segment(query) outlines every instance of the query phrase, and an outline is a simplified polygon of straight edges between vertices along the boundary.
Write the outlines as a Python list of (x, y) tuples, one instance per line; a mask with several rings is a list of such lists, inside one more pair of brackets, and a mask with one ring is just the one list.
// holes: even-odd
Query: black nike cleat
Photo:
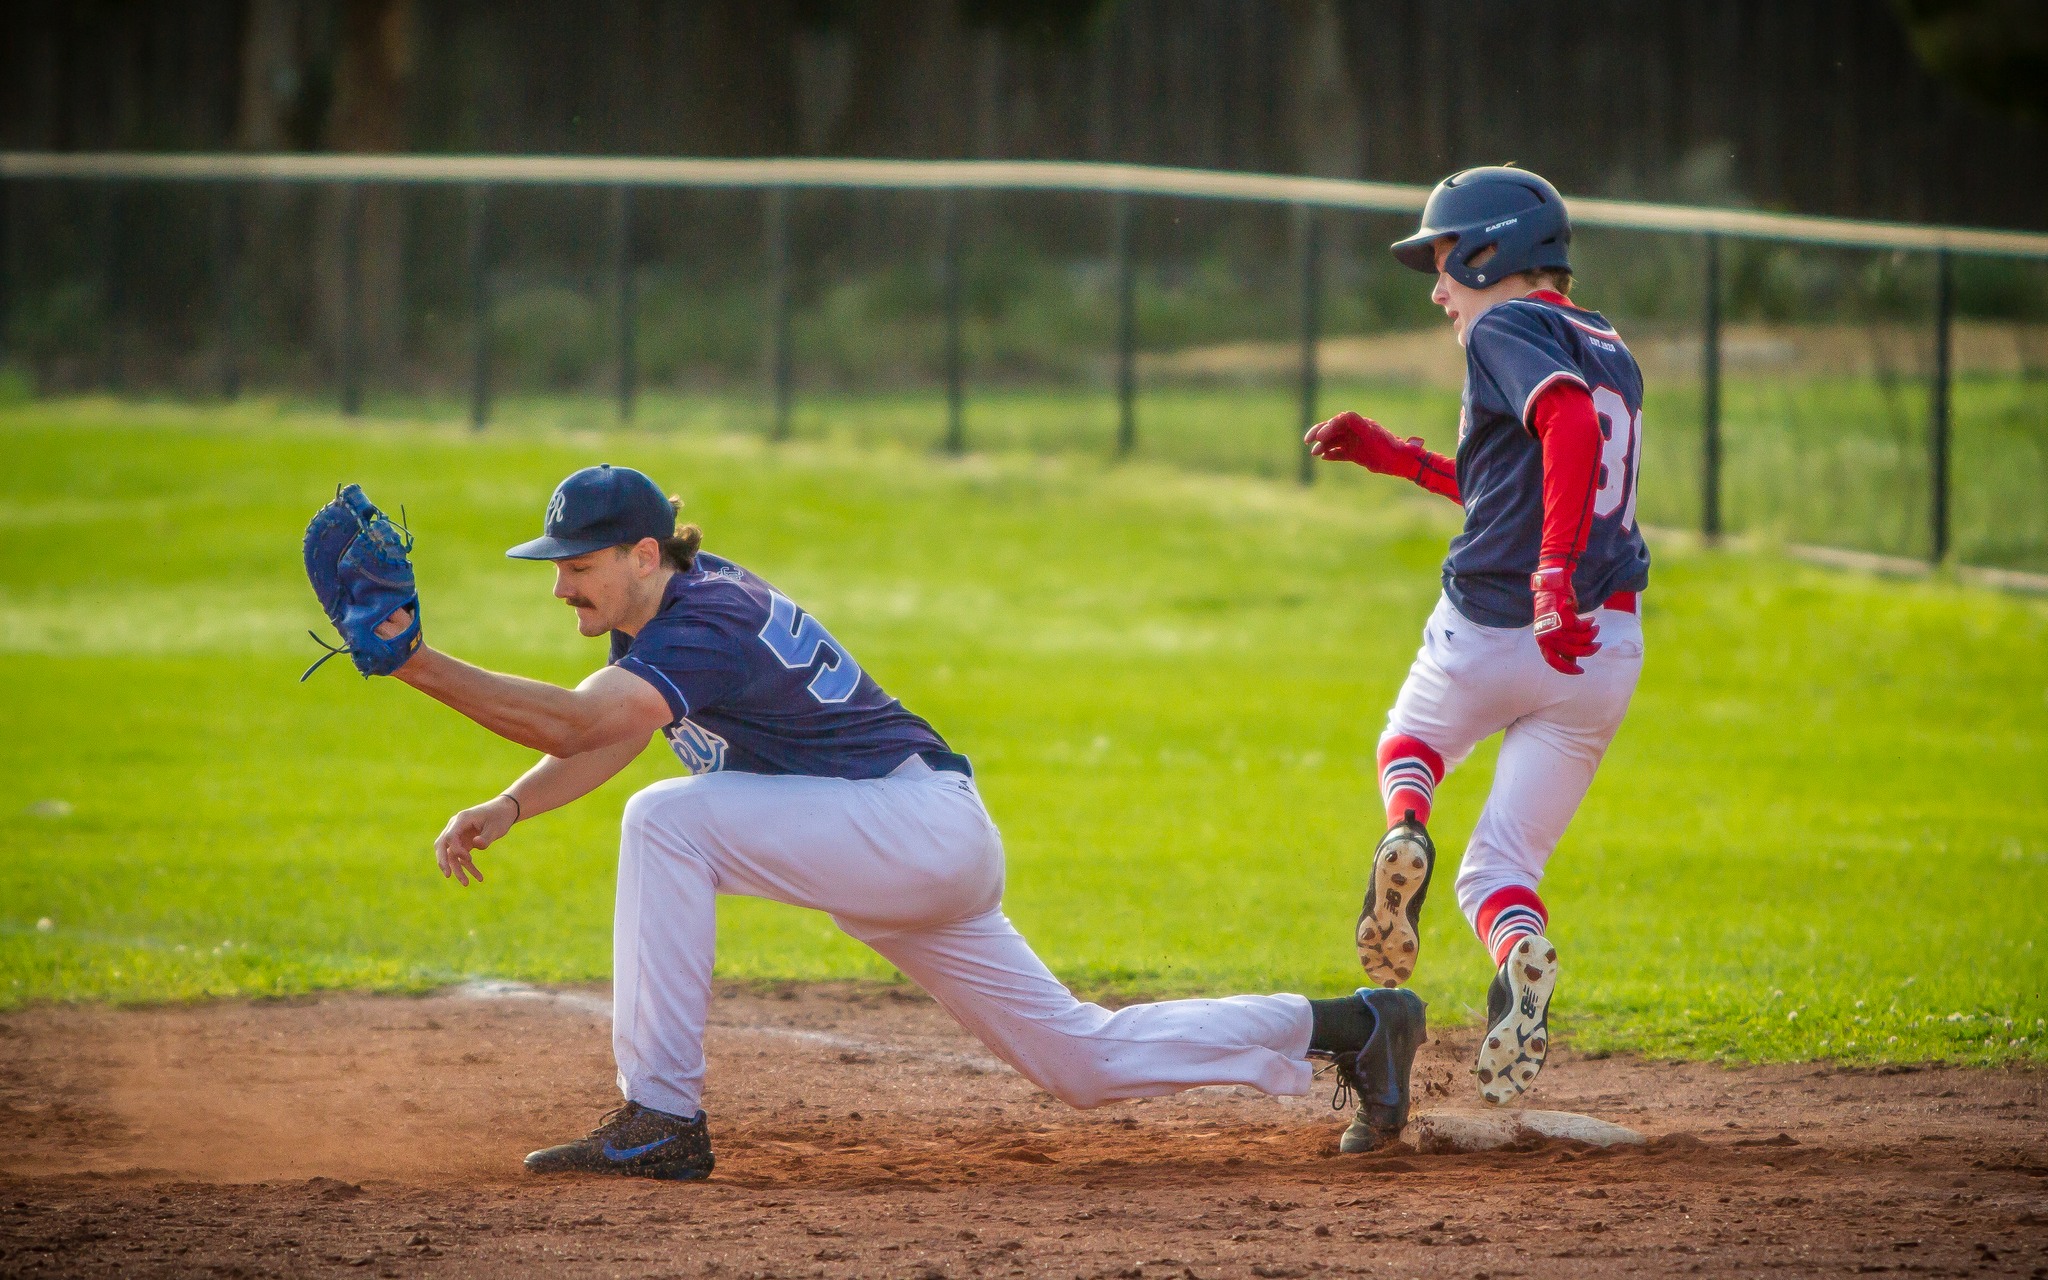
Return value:
[(1489, 987), (1487, 1029), (1479, 1049), (1475, 1069), (1483, 1100), (1496, 1104), (1510, 1103), (1531, 1085), (1544, 1066), (1548, 1046), (1547, 1011), (1559, 972), (1558, 954), (1554, 945), (1541, 935), (1530, 935), (1517, 940)]
[(1341, 1111), (1348, 1097), (1355, 1096), (1358, 1104), (1352, 1120), (1339, 1142), (1344, 1153), (1369, 1153), (1395, 1141), (1407, 1123), (1410, 1101), (1410, 1075), (1415, 1052), (1426, 1039), (1426, 1004), (1411, 991), (1362, 988), (1357, 994), (1374, 1016), (1374, 1028), (1365, 1045), (1354, 1053), (1330, 1053), (1341, 1081), (1332, 1105)]
[(1434, 869), (1435, 849), (1423, 825), (1410, 817), (1392, 827), (1378, 844), (1371, 858), (1367, 891), (1354, 933), (1360, 963), (1371, 979), (1384, 987), (1398, 987), (1412, 975), (1419, 955), (1419, 916)]
[(529, 1153), (524, 1166), (533, 1173), (598, 1173), (675, 1180), (696, 1180), (708, 1177), (715, 1165), (704, 1112), (688, 1120), (628, 1102), (605, 1116), (599, 1126), (583, 1139)]

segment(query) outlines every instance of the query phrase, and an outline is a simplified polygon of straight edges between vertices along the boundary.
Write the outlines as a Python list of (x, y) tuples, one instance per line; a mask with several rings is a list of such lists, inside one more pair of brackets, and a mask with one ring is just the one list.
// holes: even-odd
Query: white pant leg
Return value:
[(660, 782), (633, 797), (625, 813), (615, 934), (615, 1047), (622, 1093), (643, 1105), (686, 1116), (698, 1110), (703, 1076), (702, 1036), (712, 963), (717, 892), (757, 896), (832, 912), (840, 926), (880, 950), (1001, 1056), (1056, 1095), (1084, 1105), (1208, 1084), (1248, 1084), (1277, 1093), (1306, 1092), (1310, 1007), (1299, 995), (1169, 1002), (1111, 1012), (1078, 1002), (1049, 972), (999, 912), (1003, 865), (1000, 839), (967, 779), (922, 768), (902, 776), (864, 782), (722, 773)]
[(1313, 1074), (1306, 1060), (1312, 1022), (1309, 1002), (1299, 994), (1178, 1000), (1130, 1006), (1114, 1011), (1079, 1001), (1055, 978), (999, 909), (965, 920), (912, 930), (877, 929), (842, 920), (849, 933), (876, 949), (933, 996), (963, 1026), (1026, 1077), (1070, 1105), (1087, 1108), (1118, 1100), (1161, 1095), (1204, 1085), (1248, 1085), (1271, 1095), (1306, 1094)]
[(1543, 662), (1528, 629), (1507, 633), (1526, 637), (1526, 644), (1498, 654), (1495, 660), (1535, 705), (1506, 728), (1491, 790), (1464, 856), (1455, 886), (1460, 908), (1474, 925), (1480, 905), (1494, 892), (1509, 885), (1535, 889), (1551, 856), (1587, 792), (1606, 749), (1619, 728), (1639, 678), (1643, 661), (1642, 629), (1637, 615), (1605, 609), (1595, 611), (1602, 651), (1579, 661), (1585, 673), (1576, 677), (1558, 673)]
[(715, 895), (753, 896), (896, 925), (960, 918), (991, 910), (999, 903), (1002, 880), (1001, 846), (967, 779), (925, 771), (922, 780), (885, 779), (864, 781), (722, 772), (660, 781), (631, 797), (624, 814), (614, 932), (614, 1047), (621, 1090), (628, 1099), (671, 1114), (692, 1115), (699, 1106), (704, 1068), (702, 1040), (715, 948)]
[(1399, 735), (1417, 738), (1442, 756), (1447, 773), (1464, 761), (1478, 742), (1505, 728), (1530, 708), (1529, 694), (1510, 665), (1499, 660), (1511, 647), (1515, 631), (1479, 626), (1468, 621), (1442, 596), (1424, 626), (1423, 641), (1389, 715), (1383, 738)]

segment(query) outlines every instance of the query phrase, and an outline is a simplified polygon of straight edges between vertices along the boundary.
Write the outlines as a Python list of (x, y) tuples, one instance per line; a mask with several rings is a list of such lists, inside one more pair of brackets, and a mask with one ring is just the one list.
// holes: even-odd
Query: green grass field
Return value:
[[(1913, 378), (1886, 385), (1869, 378), (1745, 376), (1728, 378), (1723, 395), (1722, 525), (1727, 532), (1919, 558), (1928, 552), (1930, 482), (1926, 387)], [(1952, 392), (1951, 547), (1960, 563), (2048, 572), (2048, 384), (2037, 378), (1986, 375), (1959, 377)], [(1143, 387), (1138, 398), (1136, 459), (1193, 469), (1285, 480), (1299, 466), (1298, 393), (1294, 386), (1250, 381), (1239, 384), (1160, 383)], [(1116, 402), (1105, 388), (969, 387), (964, 427), (971, 448), (1109, 457), (1116, 441)], [(797, 395), (790, 424), (793, 438), (810, 443), (934, 448), (945, 437), (945, 401), (931, 389)], [(1653, 384), (1645, 411), (1646, 456), (1639, 516), (1649, 524), (1696, 530), (1700, 511), (1700, 403), (1697, 383)], [(1457, 391), (1398, 381), (1329, 380), (1320, 390), (1320, 413), (1356, 408), (1445, 452), (1455, 448)], [(769, 411), (754, 394), (680, 395), (656, 391), (641, 398), (640, 428), (692, 435), (763, 432)], [(602, 396), (509, 396), (494, 405), (494, 424), (525, 430), (611, 430), (617, 427), (615, 406)], [(393, 395), (372, 402), (376, 413), (454, 422), (467, 411), (453, 399)], [(1364, 474), (1329, 473), (1317, 479), (1365, 495), (1375, 487)]]
[[(1055, 969), (1088, 992), (1140, 993), (1347, 989), (1358, 978), (1348, 939), (1362, 857), (1380, 830), (1371, 776), (1374, 741), (1431, 603), (1451, 508), (1363, 474), (1316, 487), (1066, 455), (978, 454), (955, 460), (807, 421), (806, 440), (777, 448), (705, 425), (687, 433), (515, 427), (480, 436), (440, 424), (340, 420), (252, 404), (221, 412), (87, 401), (0, 409), (0, 696), (10, 730), (0, 745), (0, 1006), (73, 998), (137, 1001), (349, 987), (415, 990), (474, 976), (586, 981), (607, 975), (615, 823), (629, 789), (670, 770), (662, 751), (578, 806), (533, 821), (483, 858), (489, 881), (461, 892), (434, 873), (428, 844), (449, 811), (494, 793), (527, 756), (391, 681), (363, 682), (337, 663), (299, 686), (318, 612), (298, 565), (303, 522), (344, 477), (411, 515), (432, 641), (490, 665), (569, 682), (603, 661), (602, 644), (578, 639), (544, 568), (504, 560), (501, 548), (530, 535), (559, 475), (596, 460), (641, 466), (686, 496), (711, 548), (745, 561), (816, 611), (882, 681), (971, 755), (1011, 854), (1010, 911)], [(2048, 1030), (2048, 602), (1930, 582), (1904, 584), (1659, 543), (1645, 684), (1545, 888), (1567, 964), (1558, 1025), (1582, 1047), (1709, 1058), (2042, 1061)], [(722, 912), (721, 972), (737, 978), (889, 977), (887, 968), (814, 914), (738, 900)], [(1449, 899), (1449, 865), (1428, 913), (1420, 990), (1442, 1020), (1481, 1006), (1488, 966)], [(1492, 766), (1485, 749), (1444, 787), (1436, 830), (1448, 860), (1472, 827)], [(1000, 438), (1001, 404), (977, 404), (975, 422)]]

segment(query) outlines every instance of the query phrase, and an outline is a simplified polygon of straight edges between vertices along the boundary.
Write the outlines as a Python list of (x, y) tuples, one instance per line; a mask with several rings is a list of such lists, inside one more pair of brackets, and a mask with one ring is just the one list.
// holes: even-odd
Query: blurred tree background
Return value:
[(1426, 182), (1457, 166), (1513, 160), (1541, 169), (1567, 191), (1755, 203), (1824, 214), (2048, 228), (2048, 8), (2033, 0), (1478, 0), (1452, 5), (1409, 0), (580, 0), (16, 0), (0, 12), (0, 144), (16, 149), (207, 149), (1032, 158), (1107, 160)]
[[(5, 148), (1076, 159), (1429, 182), (1460, 166), (1516, 161), (1584, 194), (1971, 225), (2048, 229), (2048, 122), (2042, 115), (2045, 4), (2026, 0), (952, 0), (16, 0), (0, 9), (0, 145)], [(347, 347), (361, 353), (373, 391), (445, 393), (467, 379), (476, 277), (487, 280), (493, 375), (510, 389), (593, 389), (612, 376), (618, 254), (631, 270), (640, 376), (679, 389), (751, 383), (762, 363), (765, 214), (759, 192), (643, 191), (621, 224), (600, 190), (499, 189), (473, 254), (468, 192), (444, 189), (13, 183), (0, 193), (0, 353), (41, 389), (328, 385)], [(788, 204), (798, 378), (844, 390), (928, 383), (941, 361), (938, 198), (929, 194), (806, 192)], [(1102, 384), (1116, 312), (1108, 200), (1004, 193), (963, 197), (968, 358), (976, 378)], [(1299, 322), (1286, 209), (1157, 199), (1134, 206), (1139, 343), (1150, 350), (1285, 338)], [(1770, 322), (1912, 321), (1933, 295), (1924, 258), (1818, 254), (1751, 243), (1729, 248), (1728, 316)], [(1595, 305), (1617, 307), (1630, 323), (1689, 324), (1699, 309), (1697, 246), (1688, 238), (1601, 233), (1577, 244)], [(1434, 323), (1422, 290), (1368, 249), (1401, 233), (1401, 219), (1328, 215), (1322, 222), (1330, 278), (1324, 332), (1366, 333)], [(2045, 273), (1988, 259), (1958, 263), (1962, 313), (2037, 322), (2048, 316)], [(355, 276), (342, 271), (344, 227), (353, 227)]]

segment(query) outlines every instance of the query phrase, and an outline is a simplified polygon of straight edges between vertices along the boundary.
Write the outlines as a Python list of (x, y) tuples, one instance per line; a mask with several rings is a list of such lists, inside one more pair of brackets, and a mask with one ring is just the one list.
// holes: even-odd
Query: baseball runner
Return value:
[(1425, 1034), (1425, 1006), (1411, 992), (1373, 988), (1325, 1001), (1290, 994), (1168, 1001), (1110, 1010), (1077, 1000), (1048, 970), (1002, 912), (1002, 841), (979, 797), (969, 761), (878, 684), (812, 614), (741, 565), (702, 551), (695, 525), (678, 526), (679, 504), (637, 470), (602, 465), (574, 472), (552, 494), (542, 535), (507, 554), (555, 564), (555, 588), (585, 637), (609, 637), (611, 661), (572, 690), (478, 668), (423, 644), (409, 538), (351, 485), (316, 516), (305, 537), (308, 576), (362, 674), (391, 675), (543, 757), (499, 795), (453, 815), (434, 845), (440, 871), (463, 885), (481, 878), (475, 857), (523, 820), (575, 801), (626, 767), (659, 731), (689, 772), (637, 792), (624, 808), (614, 927), (613, 1045), (624, 1103), (585, 1138), (531, 1153), (528, 1169), (702, 1179), (714, 1168), (706, 1116), (703, 1038), (713, 968), (716, 895), (750, 895), (818, 910), (892, 962), (996, 1054), (1042, 1088), (1077, 1108), (1221, 1083), (1295, 1096), (1311, 1088), (1311, 1057), (1328, 1059), (1359, 1106), (1340, 1143), (1345, 1151), (1370, 1151), (1396, 1136), (1408, 1115), (1410, 1063)]
[(1391, 247), (1401, 264), (1437, 276), (1432, 300), (1444, 309), (1467, 356), (1456, 459), (1429, 452), (1420, 439), (1403, 440), (1358, 413), (1341, 413), (1308, 432), (1314, 455), (1407, 479), (1464, 507), (1466, 521), (1443, 566), (1443, 590), (1378, 745), (1378, 772), (1388, 829), (1373, 855), (1355, 937), (1360, 963), (1385, 988), (1408, 981), (1417, 959), (1419, 917), (1436, 859), (1427, 828), (1434, 790), (1483, 738), (1503, 734), (1495, 779), (1455, 880), (1459, 906), (1499, 966), (1488, 993), (1488, 1024), (1475, 1064), (1482, 1097), (1503, 1104), (1525, 1091), (1541, 1070), (1548, 1047), (1547, 1014), (1560, 966), (1537, 885), (1626, 711), (1644, 659), (1637, 595), (1647, 587), (1649, 558), (1635, 519), (1643, 392), (1639, 367), (1608, 321), (1572, 303), (1568, 213), (1556, 189), (1532, 172), (1498, 167), (1467, 170), (1443, 180), (1428, 198), (1419, 231)]

